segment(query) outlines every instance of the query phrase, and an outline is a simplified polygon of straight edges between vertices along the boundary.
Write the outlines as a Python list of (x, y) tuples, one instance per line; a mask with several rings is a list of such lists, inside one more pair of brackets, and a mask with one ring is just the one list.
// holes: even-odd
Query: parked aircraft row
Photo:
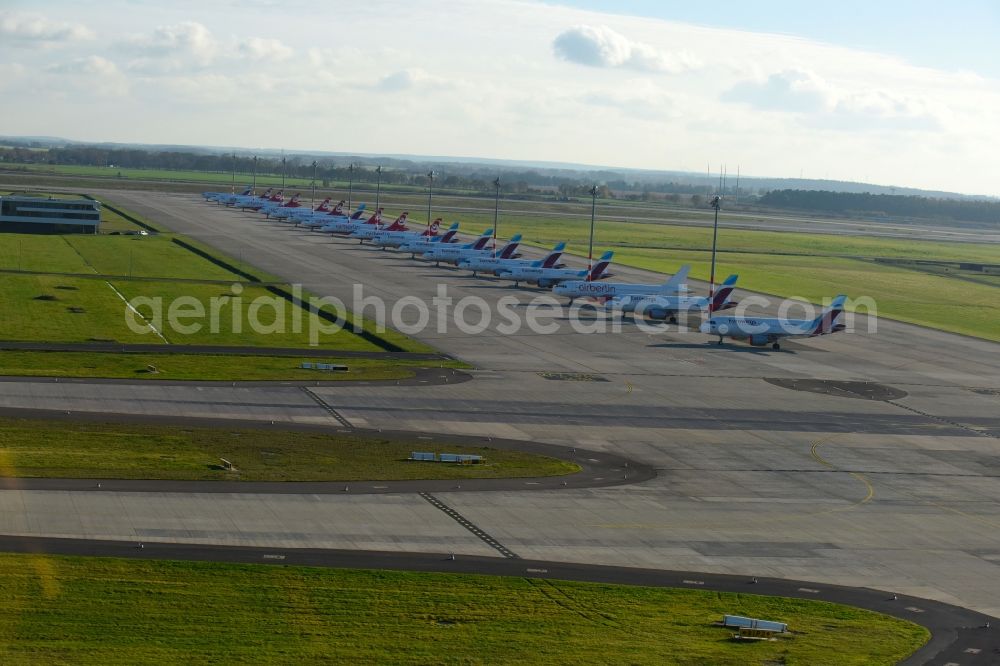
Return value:
[(601, 282), (612, 275), (608, 270), (614, 253), (608, 250), (588, 269), (569, 268), (559, 262), (567, 243), (559, 243), (541, 260), (522, 259), (517, 251), (522, 236), (518, 233), (498, 249), (491, 228), (467, 244), (457, 240), (458, 223), (453, 224), (440, 235), (441, 217), (429, 223), (424, 230), (409, 230), (407, 211), (387, 225), (382, 217), (383, 209), (379, 208), (366, 218), (366, 205), (361, 203), (353, 213), (346, 210), (344, 200), (334, 204), (329, 196), (314, 208), (301, 205), (299, 193), (286, 200), (282, 191), (270, 188), (258, 197), (249, 186), (240, 193), (205, 192), (206, 200), (230, 207), (260, 212), (271, 219), (293, 223), (306, 228), (357, 239), (385, 249), (393, 248), (439, 265), (445, 263), (472, 271), (473, 275), (488, 273), (513, 282), (532, 284), (561, 296), (593, 299), (608, 310), (675, 322), (680, 313), (702, 313), (707, 317), (698, 330), (717, 337), (720, 345), (726, 337), (756, 346), (770, 345), (777, 351), (781, 339), (791, 337), (810, 337), (842, 331), (845, 326), (839, 322), (846, 297), (840, 294), (815, 320), (799, 320), (737, 316), (719, 316), (714, 313), (734, 307), (731, 297), (739, 276), (730, 274), (709, 296), (688, 296), (686, 281), (690, 266), (683, 266), (663, 284), (644, 284)]

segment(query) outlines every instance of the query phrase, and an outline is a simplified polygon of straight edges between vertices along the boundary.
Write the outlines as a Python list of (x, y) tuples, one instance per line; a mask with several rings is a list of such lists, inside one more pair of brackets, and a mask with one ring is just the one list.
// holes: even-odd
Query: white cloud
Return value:
[(212, 63), (219, 49), (218, 45), (211, 32), (202, 24), (190, 21), (186, 21), (176, 24), (160, 26), (149, 33), (133, 37), (120, 44), (121, 48), (138, 56), (127, 64), (130, 69), (150, 74), (184, 71), (207, 67)]
[(96, 55), (91, 55), (52, 65), (46, 68), (46, 72), (64, 77), (79, 90), (95, 93), (116, 96), (125, 94), (128, 90), (128, 83), (122, 72), (115, 63), (103, 57)]
[(559, 34), (553, 42), (553, 49), (558, 57), (569, 62), (593, 67), (612, 68), (623, 67), (642, 71), (674, 73), (695, 68), (700, 64), (693, 55), (683, 51), (675, 54), (664, 52), (648, 44), (632, 41), (623, 35), (606, 26), (577, 25)]
[(2, 12), (0, 16), (0, 38), (6, 40), (35, 43), (42, 42), (69, 42), (94, 39), (94, 32), (84, 25), (78, 25), (50, 20), (40, 15), (10, 12)]
[(757, 109), (809, 115), (811, 124), (836, 129), (862, 129), (866, 125), (876, 129), (893, 129), (906, 130), (935, 128), (938, 124), (929, 104), (918, 97), (878, 88), (852, 89), (834, 84), (810, 70), (791, 69), (773, 73), (763, 80), (756, 79), (739, 82), (721, 96), (723, 101), (745, 103)]
[(769, 75), (765, 80), (751, 80), (740, 82), (723, 94), (722, 100), (745, 103), (760, 109), (793, 112), (818, 112), (831, 109), (835, 103), (835, 93), (829, 85), (813, 72), (802, 70), (786, 70)]
[(287, 60), (293, 56), (294, 50), (279, 40), (267, 38), (251, 38), (241, 42), (238, 47), (239, 52), (245, 56), (253, 60), (265, 60), (275, 62), (279, 62)]
[(440, 89), (451, 87), (451, 83), (442, 78), (433, 76), (418, 68), (411, 68), (393, 72), (381, 78), (373, 87), (374, 89), (387, 92), (394, 92), (406, 90), (417, 87), (436, 88)]

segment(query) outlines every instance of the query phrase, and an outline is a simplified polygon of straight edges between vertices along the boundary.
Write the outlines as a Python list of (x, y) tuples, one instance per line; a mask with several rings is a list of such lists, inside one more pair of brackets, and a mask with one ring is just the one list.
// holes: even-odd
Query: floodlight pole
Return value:
[(377, 187), (375, 209), (376, 215), (379, 209), (380, 197), (380, 187), (382, 170), (382, 166), (380, 165), (376, 167), (377, 179)]
[(256, 196), (255, 187), (256, 189), (256, 174), (258, 158), (256, 155), (253, 158), (253, 163), (252, 186), (252, 190), (253, 196)]
[(352, 163), (348, 165), (349, 177), (348, 205), (348, 211), (350, 211), (352, 207), (352, 198), (353, 178), (353, 174), (356, 166)]
[(596, 215), (596, 199), (598, 188), (596, 184), (588, 191), (592, 197), (592, 207), (588, 251), (588, 264), (587, 281), (591, 280), (593, 264), (593, 245), (595, 229)]
[(310, 207), (315, 209), (315, 196), (316, 176), (316, 172), (317, 162), (314, 160), (312, 164), (313, 169), (312, 178), (312, 185), (311, 202)]
[(282, 160), (282, 189), (286, 188), (285, 187), (285, 179), (286, 163), (286, 159), (283, 155)]
[(710, 270), (709, 312), (711, 313), (711, 307), (714, 294), (717, 243), (717, 239), (719, 212), (721, 207), (721, 196), (716, 195), (711, 202), (711, 206), (716, 210), (714, 216), (713, 235)]
[(433, 182), (435, 173), (432, 169), (427, 175), (429, 180), (428, 189), (427, 221), (428, 230), (432, 224), (431, 219), (432, 202)]
[(233, 153), (232, 158), (232, 182), (231, 186), (232, 194), (235, 194), (236, 170), (236, 155), (237, 154)]
[(499, 206), (501, 186), (501, 181), (498, 176), (493, 183), (496, 189), (495, 192), (495, 205), (493, 231), (493, 255), (495, 259), (497, 256), (497, 232), (498, 222)]

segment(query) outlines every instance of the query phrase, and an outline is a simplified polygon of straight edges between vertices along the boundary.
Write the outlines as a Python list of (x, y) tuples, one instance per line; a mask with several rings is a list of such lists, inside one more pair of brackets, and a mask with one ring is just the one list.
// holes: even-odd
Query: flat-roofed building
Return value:
[(0, 232), (33, 233), (81, 233), (96, 234), (99, 230), (101, 209), (99, 202), (82, 198), (67, 199), (45, 198), (10, 195), (0, 197)]

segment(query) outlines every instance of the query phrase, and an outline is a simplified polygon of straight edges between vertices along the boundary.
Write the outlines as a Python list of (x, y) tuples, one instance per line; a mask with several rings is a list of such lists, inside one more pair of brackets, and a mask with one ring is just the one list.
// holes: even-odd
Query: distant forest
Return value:
[[(567, 197), (584, 195), (595, 181), (606, 183), (600, 187), (602, 197), (635, 194), (634, 199), (651, 192), (666, 193), (709, 194), (710, 187), (678, 182), (655, 183), (626, 180), (621, 172), (607, 171), (584, 172), (558, 169), (536, 169), (489, 166), (483, 164), (451, 162), (439, 163), (414, 161), (396, 158), (379, 158), (377, 162), (383, 166), (380, 182), (387, 184), (426, 186), (428, 169), (434, 169), (436, 187), (492, 193), (494, 180), (500, 175), (506, 193), (543, 192)], [(254, 169), (254, 156), (200, 152), (167, 151), (83, 145), (72, 145), (45, 149), (13, 147), (0, 149), (0, 163), (71, 165), (144, 169), (185, 170), (222, 173), (236, 172), (238, 181), (248, 180)], [(316, 157), (315, 177), (319, 186), (333, 181), (376, 182), (374, 159), (339, 157)], [(256, 173), (309, 179), (313, 178), (313, 157), (289, 154), (286, 158), (271, 156), (257, 158)], [(359, 168), (350, 169), (352, 163)]]
[(896, 217), (908, 217), (956, 220), (987, 223), (1000, 223), (1000, 202), (977, 200), (962, 200), (879, 194), (784, 189), (770, 191), (760, 197), (756, 203), (761, 206), (838, 214), (860, 214)]

